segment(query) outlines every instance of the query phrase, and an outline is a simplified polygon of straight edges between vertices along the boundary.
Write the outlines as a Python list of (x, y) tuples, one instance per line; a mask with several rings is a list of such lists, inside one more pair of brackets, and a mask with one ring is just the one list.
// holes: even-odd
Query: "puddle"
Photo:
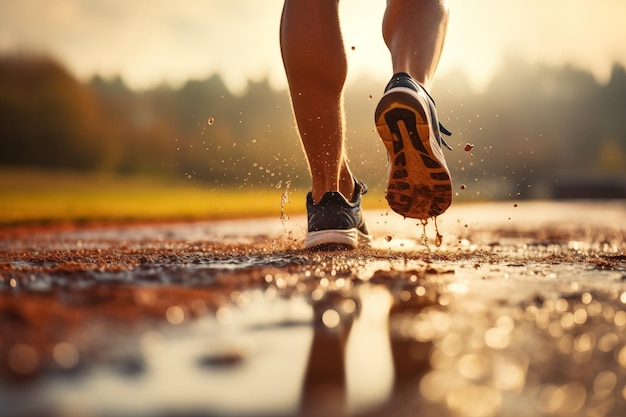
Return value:
[[(373, 248), (348, 252), (307, 252), (295, 248), (296, 227), (289, 236), (279, 220), (251, 230), (248, 223), (213, 223), (170, 225), (119, 229), (33, 232), (0, 240), (0, 416), (179, 416), (377, 416), (400, 415), (482, 417), (511, 416), (617, 416), (626, 414), (626, 250), (623, 206), (538, 204), (521, 211), (529, 221), (496, 219), (507, 215), (487, 204), (457, 209), (453, 222), (443, 218), (439, 225), (445, 240), (439, 249), (421, 245), (421, 225), (409, 230), (404, 222), (393, 223), (384, 213), (370, 215), (370, 228), (378, 235)], [(555, 220), (554, 211), (567, 209), (593, 217), (595, 223), (586, 226)]]

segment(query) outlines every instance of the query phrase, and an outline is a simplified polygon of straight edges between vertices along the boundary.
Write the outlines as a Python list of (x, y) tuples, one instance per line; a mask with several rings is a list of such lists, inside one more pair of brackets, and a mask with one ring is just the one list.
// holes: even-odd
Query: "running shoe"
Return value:
[(386, 198), (392, 210), (405, 217), (424, 220), (441, 214), (450, 206), (452, 199), (452, 188), (450, 172), (445, 161), (442, 147), (452, 148), (441, 138), (441, 133), (448, 135), (452, 134), (440, 124), (437, 117), (434, 101), (423, 87), (406, 73), (396, 73), (388, 84), (375, 112), (375, 124), (388, 153), (388, 186), (386, 192)]
[(340, 192), (328, 192), (324, 194), (318, 203), (314, 204), (311, 192), (307, 196), (308, 232), (306, 236), (305, 249), (339, 249), (343, 248), (352, 249), (356, 248), (360, 245), (369, 246), (371, 239), (364, 221), (361, 206), (361, 196), (367, 192), (367, 188), (363, 183), (355, 181), (355, 190), (352, 198), (349, 202)]

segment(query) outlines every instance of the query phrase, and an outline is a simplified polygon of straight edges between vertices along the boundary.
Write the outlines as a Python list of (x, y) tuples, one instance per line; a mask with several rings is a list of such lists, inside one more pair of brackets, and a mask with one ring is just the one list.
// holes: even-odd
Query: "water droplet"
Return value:
[(27, 375), (33, 373), (36, 369), (38, 365), (38, 356), (36, 351), (31, 346), (23, 344), (16, 344), (9, 350), (7, 358), (8, 365), (13, 372), (22, 375)]
[(587, 352), (593, 349), (595, 345), (595, 335), (589, 332), (588, 333), (584, 333), (576, 337), (574, 341), (574, 346), (577, 352)]
[(338, 312), (332, 309), (330, 309), (325, 311), (322, 315), (322, 321), (324, 325), (328, 328), (335, 328), (339, 325), (340, 321), (340, 317)]
[(458, 361), (457, 366), (460, 374), (464, 377), (471, 380), (477, 380), (481, 378), (485, 373), (488, 365), (486, 357), (482, 355), (476, 354), (466, 354), (461, 357)]
[(526, 377), (525, 372), (525, 368), (521, 365), (513, 361), (505, 360), (497, 364), (499, 365), (494, 368), (494, 373), (493, 377), (496, 388), (503, 390), (507, 390), (514, 391), (520, 389), (524, 385)]
[(344, 312), (348, 314), (351, 314), (355, 312), (357, 306), (355, 301), (351, 299), (346, 299), (341, 303), (341, 307)]
[(184, 321), (185, 315), (185, 314), (182, 308), (178, 306), (171, 306), (167, 309), (166, 314), (166, 318), (169, 323), (176, 325), (180, 324)]
[(56, 363), (61, 367), (67, 369), (74, 368), (78, 364), (79, 360), (79, 353), (77, 348), (73, 344), (66, 342), (61, 342), (54, 346), (53, 351), (53, 358)]
[(215, 121), (216, 120), (212, 117), (209, 117), (207, 121), (208, 125), (213, 125)]
[(507, 329), (499, 327), (492, 327), (486, 331), (484, 336), (485, 344), (489, 347), (496, 350), (503, 349), (509, 346), (511, 337), (510, 333)]
[(617, 377), (613, 372), (609, 371), (604, 371), (597, 375), (594, 380), (593, 387), (594, 393), (596, 396), (603, 397), (610, 395), (613, 391), (617, 383)]

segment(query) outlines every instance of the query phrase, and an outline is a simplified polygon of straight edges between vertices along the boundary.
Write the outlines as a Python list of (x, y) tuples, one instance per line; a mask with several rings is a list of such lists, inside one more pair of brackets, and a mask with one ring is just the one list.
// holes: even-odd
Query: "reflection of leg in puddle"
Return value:
[(346, 388), (345, 349), (348, 337), (354, 321), (354, 316), (358, 314), (356, 302), (352, 298), (347, 298), (338, 293), (327, 293), (322, 300), (313, 302), (314, 324), (314, 334), (303, 386), (303, 392), (301, 406), (301, 415), (308, 416), (337, 416), (344, 415), (346, 410)]
[(432, 294), (417, 295), (414, 290), (408, 289), (401, 292), (392, 305), (389, 316), (391, 349), (395, 374), (393, 394), (389, 399), (389, 405), (393, 411), (393, 404), (402, 404), (406, 407), (415, 401), (418, 396), (420, 379), (430, 370), (429, 354), (432, 348), (432, 342), (416, 340), (426, 335), (417, 335), (407, 332), (407, 324), (414, 323), (417, 315), (425, 308), (436, 304), (436, 296)]
[(430, 302), (423, 297), (414, 296), (414, 300), (406, 301), (392, 300), (387, 288), (364, 285), (358, 292), (357, 301), (337, 293), (329, 293), (321, 300), (313, 303), (314, 317), (314, 335), (303, 387), (300, 416), (341, 416), (349, 414), (368, 414), (373, 410), (393, 410), (392, 402), (406, 402), (410, 391), (415, 397), (420, 377), (429, 369), (428, 354), (432, 344), (421, 342), (409, 337), (403, 337), (396, 330), (402, 321), (413, 317)]

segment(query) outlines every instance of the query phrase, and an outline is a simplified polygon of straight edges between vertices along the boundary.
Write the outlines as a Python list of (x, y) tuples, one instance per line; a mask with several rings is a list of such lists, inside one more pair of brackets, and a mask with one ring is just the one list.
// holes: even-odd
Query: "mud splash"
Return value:
[[(382, 213), (365, 213), (374, 236), (394, 236), (376, 240), (372, 248), (348, 252), (307, 252), (300, 250), (303, 219), (267, 219), (251, 221), (116, 227), (84, 229), (4, 230), (0, 239), (0, 399), (2, 416), (31, 415), (228, 415), (251, 416), (290, 415), (551, 416), (622, 415), (626, 409), (626, 224), (624, 204), (603, 205), (536, 203), (518, 207), (485, 205), (461, 207), (440, 218), (442, 246), (426, 249), (406, 223)], [(562, 220), (563, 209), (588, 221)]]

